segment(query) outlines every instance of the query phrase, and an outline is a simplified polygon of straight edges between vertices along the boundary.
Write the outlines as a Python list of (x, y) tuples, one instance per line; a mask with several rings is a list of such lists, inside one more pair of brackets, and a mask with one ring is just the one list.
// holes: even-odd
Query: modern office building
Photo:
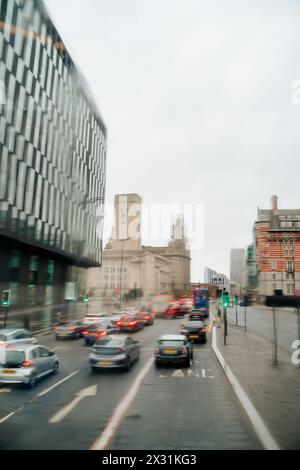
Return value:
[(230, 280), (239, 284), (242, 285), (243, 283), (244, 276), (246, 255), (244, 249), (232, 249), (230, 253)]
[(211, 285), (212, 283), (213, 285), (213, 279), (217, 277), (217, 272), (214, 270), (208, 267), (205, 267), (204, 272), (204, 282)]
[(284, 295), (293, 295), (300, 290), (300, 209), (278, 209), (278, 196), (273, 196), (271, 200), (271, 209), (258, 209), (256, 222), (254, 224), (254, 255), (256, 263), (257, 291), (259, 296), (273, 295), (275, 290), (281, 290)]
[(102, 219), (98, 205), (104, 202), (106, 164), (106, 128), (86, 84), (71, 58), (42, 1), (34, 0), (0, 0), (0, 258), (0, 293), (4, 288), (12, 291), (12, 303), (16, 307), (52, 305), (64, 301), (66, 282), (72, 280), (72, 266), (90, 267), (101, 265), (102, 233)]

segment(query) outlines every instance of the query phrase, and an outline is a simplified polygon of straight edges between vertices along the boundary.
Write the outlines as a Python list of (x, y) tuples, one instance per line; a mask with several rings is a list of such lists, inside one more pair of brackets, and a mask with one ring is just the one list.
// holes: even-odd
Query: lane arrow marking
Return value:
[(96, 395), (97, 393), (97, 385), (95, 385), (90, 387), (83, 389), (75, 394), (75, 398), (67, 405), (62, 408), (55, 414), (50, 418), (49, 423), (54, 424), (52, 423), (57, 423), (63, 420), (77, 405), (83, 398), (91, 397)]

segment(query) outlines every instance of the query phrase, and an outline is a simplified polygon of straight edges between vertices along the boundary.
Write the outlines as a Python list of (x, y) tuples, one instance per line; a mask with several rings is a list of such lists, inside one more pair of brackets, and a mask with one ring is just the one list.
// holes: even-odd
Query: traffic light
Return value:
[(228, 292), (224, 292), (223, 295), (223, 307), (226, 308), (228, 307), (230, 302), (229, 300), (229, 296)]
[(10, 303), (10, 291), (8, 290), (6, 290), (2, 292), (2, 307), (9, 307)]
[(83, 297), (83, 302), (87, 304), (89, 302), (89, 298), (87, 294)]

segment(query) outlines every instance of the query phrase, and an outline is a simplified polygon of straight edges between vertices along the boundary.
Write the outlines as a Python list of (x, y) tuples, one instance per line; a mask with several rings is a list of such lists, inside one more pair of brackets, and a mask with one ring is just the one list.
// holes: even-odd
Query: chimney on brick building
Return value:
[(275, 195), (273, 195), (271, 199), (271, 203), (272, 211), (277, 211), (278, 209), (278, 197)]

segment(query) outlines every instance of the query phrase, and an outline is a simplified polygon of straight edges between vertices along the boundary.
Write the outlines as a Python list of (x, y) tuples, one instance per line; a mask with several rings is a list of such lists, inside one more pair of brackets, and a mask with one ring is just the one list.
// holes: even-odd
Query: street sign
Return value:
[(10, 303), (10, 294), (11, 294), (10, 290), (6, 290), (2, 292), (2, 307), (9, 307)]
[(234, 304), (237, 305), (238, 305), (238, 297), (236, 294), (234, 297)]

